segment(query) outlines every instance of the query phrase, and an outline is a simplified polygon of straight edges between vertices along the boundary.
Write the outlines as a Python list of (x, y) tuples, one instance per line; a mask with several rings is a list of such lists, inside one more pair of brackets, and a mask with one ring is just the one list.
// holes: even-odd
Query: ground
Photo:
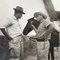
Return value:
[[(24, 46), (24, 60), (48, 60), (48, 56), (49, 42), (48, 41), (44, 42), (38, 42), (35, 40), (34, 39), (30, 40), (27, 38), (25, 38), (27, 39), (23, 41), (25, 41)], [(8, 43), (9, 41), (5, 39), (5, 37), (0, 36), (0, 60), (8, 60), (9, 56), (8, 57), (9, 53), (7, 52), (9, 52), (8, 47)], [(55, 60), (60, 60), (60, 47), (57, 48), (56, 46), (54, 49), (54, 56)]]

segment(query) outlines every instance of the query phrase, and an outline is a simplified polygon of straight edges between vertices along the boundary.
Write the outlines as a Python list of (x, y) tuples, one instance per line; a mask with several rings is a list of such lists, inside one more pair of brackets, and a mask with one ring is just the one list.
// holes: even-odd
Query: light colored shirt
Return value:
[[(44, 20), (39, 26), (37, 30), (37, 34), (36, 35), (37, 37), (41, 37), (41, 39), (44, 38), (43, 35), (46, 34), (47, 28), (50, 24), (51, 24), (53, 23), (48, 20)], [(46, 38), (47, 38), (47, 37), (46, 36)]]
[[(14, 38), (15, 37), (22, 34), (19, 22), (15, 17), (12, 17), (12, 19), (9, 19), (7, 23), (4, 25), (6, 28), (7, 33), (11, 36), (10, 37)], [(9, 25), (10, 23), (10, 27)]]

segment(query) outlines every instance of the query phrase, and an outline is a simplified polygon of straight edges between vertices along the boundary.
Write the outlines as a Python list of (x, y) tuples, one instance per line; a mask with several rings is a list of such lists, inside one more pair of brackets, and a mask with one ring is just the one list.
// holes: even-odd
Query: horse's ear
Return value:
[(31, 18), (34, 19), (34, 18), (35, 17)]
[(33, 17), (29, 19), (27, 20), (30, 21), (34, 19), (34, 17)]

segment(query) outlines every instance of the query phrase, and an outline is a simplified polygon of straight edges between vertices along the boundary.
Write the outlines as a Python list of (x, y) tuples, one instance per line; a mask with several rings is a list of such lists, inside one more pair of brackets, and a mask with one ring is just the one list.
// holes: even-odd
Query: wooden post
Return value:
[(51, 21), (53, 20), (57, 20), (57, 16), (53, 5), (51, 0), (43, 0), (45, 6), (49, 16)]

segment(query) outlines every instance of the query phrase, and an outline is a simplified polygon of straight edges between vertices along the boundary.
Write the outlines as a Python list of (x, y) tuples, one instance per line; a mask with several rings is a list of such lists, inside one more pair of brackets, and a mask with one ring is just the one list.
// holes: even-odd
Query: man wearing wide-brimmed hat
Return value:
[(22, 39), (22, 38), (21, 34), (22, 36), (21, 27), (20, 29), (19, 19), (21, 19), (22, 15), (26, 13), (23, 12), (23, 8), (18, 6), (15, 7), (17, 8), (13, 8), (14, 10), (14, 16), (10, 19), (8, 21), (4, 26), (6, 29), (6, 31), (2, 31), (4, 35), (9, 39), (7, 40), (11, 40), (9, 42), (9, 46), (11, 59), (9, 60), (14, 60), (12, 59), (16, 60), (19, 60), (20, 59), (20, 55), (21, 45), (20, 47)]

